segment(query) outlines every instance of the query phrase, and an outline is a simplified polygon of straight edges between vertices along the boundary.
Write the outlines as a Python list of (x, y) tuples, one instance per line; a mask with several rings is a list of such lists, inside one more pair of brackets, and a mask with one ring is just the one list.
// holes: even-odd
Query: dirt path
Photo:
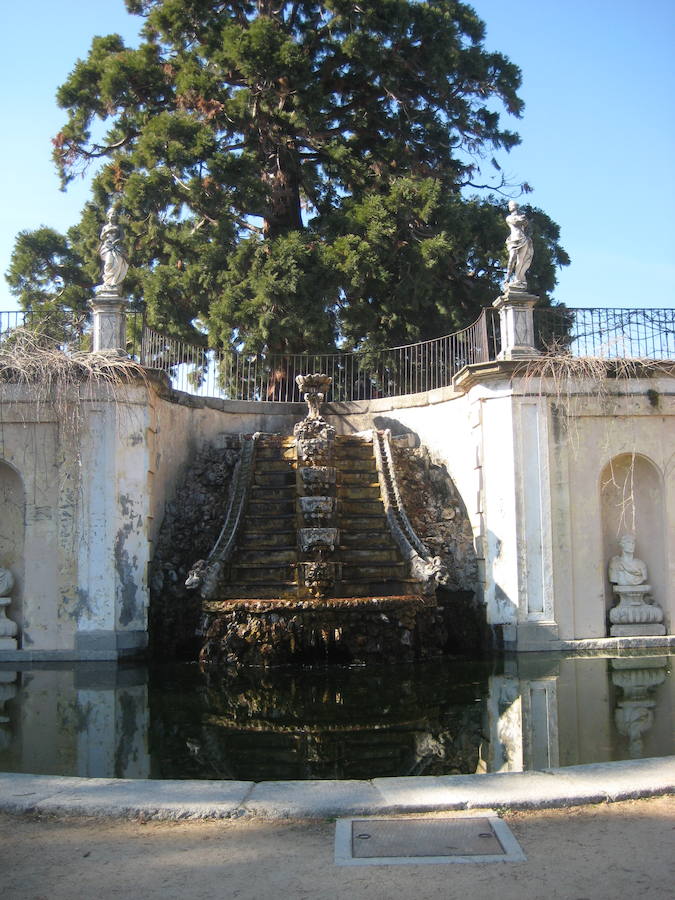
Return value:
[(670, 900), (675, 894), (675, 796), (536, 812), (508, 812), (503, 815), (528, 858), (518, 863), (352, 867), (335, 867), (333, 859), (335, 825), (331, 822), (272, 822), (256, 820), (168, 822), (149, 822), (0, 815), (0, 895), (7, 900), (72, 900), (76, 898), (161, 898), (167, 900), (194, 898), (237, 898), (243, 900), (387, 900), (391, 898), (485, 900), (521, 900), (525, 898), (577, 900), (616, 900), (638, 897), (642, 900)]

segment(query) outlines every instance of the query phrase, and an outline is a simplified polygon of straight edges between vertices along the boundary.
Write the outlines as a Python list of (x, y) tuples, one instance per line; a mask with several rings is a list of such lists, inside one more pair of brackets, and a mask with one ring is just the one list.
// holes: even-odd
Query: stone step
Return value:
[(295, 502), (296, 490), (295, 485), (286, 485), (279, 487), (271, 487), (264, 485), (254, 485), (251, 486), (250, 501), (255, 502), (264, 501), (282, 501)]
[(360, 501), (380, 501), (381, 497), (379, 484), (352, 484), (350, 485), (340, 485), (338, 489), (338, 496), (341, 502)]
[(253, 478), (253, 485), (267, 486), (276, 488), (288, 485), (295, 485), (296, 481), (295, 472), (287, 468), (282, 471), (259, 471), (257, 467)]
[(344, 580), (336, 585), (336, 589), (333, 593), (336, 598), (363, 597), (383, 598), (381, 597), (420, 595), (418, 583), (408, 579), (359, 582)]
[(338, 506), (339, 516), (341, 520), (346, 517), (354, 516), (358, 517), (369, 516), (384, 516), (383, 504), (380, 499), (375, 500), (363, 499), (345, 499), (341, 498)]
[(273, 584), (293, 582), (295, 578), (295, 566), (290, 564), (273, 565), (266, 562), (262, 565), (258, 564), (244, 564), (235, 559), (231, 567), (231, 582), (242, 584)]
[(401, 555), (395, 547), (376, 548), (371, 545), (363, 544), (368, 549), (356, 549), (352, 547), (340, 547), (340, 557), (343, 564), (352, 565), (366, 564), (369, 565), (381, 564), (402, 563)]
[(296, 530), (296, 519), (295, 514), (270, 517), (269, 515), (246, 515), (242, 527), (242, 533), (257, 533), (262, 535), (266, 535), (270, 533), (285, 533), (292, 532), (295, 536)]
[(268, 474), (280, 472), (287, 472), (294, 473), (295, 469), (290, 461), (282, 459), (264, 459), (256, 460), (256, 474), (260, 469), (262, 474)]
[(388, 529), (381, 532), (363, 531), (340, 531), (340, 550), (349, 550), (353, 548), (354, 550), (366, 549), (370, 547), (383, 549), (396, 548), (396, 544)]
[(272, 566), (288, 564), (295, 564), (298, 557), (298, 553), (296, 547), (284, 548), (272, 548), (268, 546), (260, 549), (246, 548), (243, 547), (237, 550), (236, 556), (233, 562), (233, 566), (245, 565), (252, 566), (257, 566), (261, 569), (266, 569)]
[(350, 532), (365, 533), (389, 534), (389, 528), (381, 507), (378, 515), (361, 516), (355, 515), (339, 515), (338, 524), (341, 534)]
[(281, 501), (258, 498), (249, 501), (248, 505), (246, 518), (265, 515), (274, 516), (280, 516), (290, 515), (295, 512), (295, 499)]
[(342, 579), (346, 582), (352, 582), (402, 580), (407, 577), (407, 566), (402, 562), (390, 562), (379, 564), (353, 564), (349, 562), (343, 561), (342, 568)]
[(373, 450), (372, 445), (349, 445), (345, 446), (335, 445), (334, 455), (337, 462), (341, 461), (354, 460), (359, 462), (373, 460)]
[(295, 446), (287, 447), (278, 442), (273, 444), (271, 443), (258, 444), (256, 451), (256, 459), (260, 460), (281, 462), (282, 461), (293, 461), (295, 458)]
[[(297, 595), (297, 584), (293, 581), (258, 585), (254, 584), (244, 584), (231, 582), (222, 586), (219, 591), (217, 600), (230, 600), (234, 602), (239, 599), (243, 600), (252, 599), (295, 599)], [(208, 602), (205, 602), (203, 609), (208, 612)]]
[(338, 488), (354, 485), (379, 486), (377, 478), (375, 465), (366, 469), (347, 469), (341, 470), (338, 474)]
[(285, 549), (295, 549), (297, 545), (297, 535), (295, 530), (284, 532), (276, 532), (264, 533), (246, 530), (241, 532), (237, 537), (237, 547), (243, 550), (248, 549), (269, 548), (270, 550)]

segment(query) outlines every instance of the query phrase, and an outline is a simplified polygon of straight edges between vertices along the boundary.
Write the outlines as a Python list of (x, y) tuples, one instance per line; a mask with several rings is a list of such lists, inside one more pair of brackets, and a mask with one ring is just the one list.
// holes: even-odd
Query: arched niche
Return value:
[(24, 547), (25, 503), (23, 483), (20, 474), (9, 464), (0, 458), (0, 566), (11, 570), (15, 583), (12, 593), (12, 600), (8, 612), (9, 617), (20, 626), (22, 607), (21, 601), (24, 577)]
[[(635, 555), (646, 563), (655, 602), (663, 607), (666, 593), (664, 494), (663, 478), (658, 466), (646, 457), (638, 454), (625, 453), (613, 458), (604, 468), (601, 475), (601, 500), (603, 531), (603, 548), (605, 570), (611, 557), (620, 552), (618, 541), (621, 534), (632, 533), (636, 538)], [(616, 602), (608, 578), (605, 582), (607, 610)]]

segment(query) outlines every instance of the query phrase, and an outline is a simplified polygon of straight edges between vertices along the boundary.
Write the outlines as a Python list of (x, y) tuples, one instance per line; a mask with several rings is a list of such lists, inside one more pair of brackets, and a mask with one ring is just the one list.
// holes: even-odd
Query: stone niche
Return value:
[(604, 468), (601, 474), (601, 500), (604, 560), (608, 563), (622, 554), (619, 542), (630, 534), (634, 540), (633, 552), (638, 561), (643, 563), (646, 571), (642, 579), (620, 579), (636, 582), (632, 584), (618, 584), (608, 570), (606, 582), (606, 607), (609, 635), (625, 637), (666, 634), (668, 626), (661, 607), (662, 600), (667, 594), (663, 500), (665, 491), (663, 477), (658, 467), (645, 456), (626, 453), (613, 458)]
[(24, 565), (24, 523), (25, 515), (24, 490), (21, 478), (15, 469), (0, 459), (0, 514), (2, 518), (2, 527), (0, 527), (0, 569), (5, 569), (9, 574), (7, 579), (8, 589), (0, 592), (0, 600), (4, 601), (0, 610), (2, 621), (0, 625), (0, 649), (16, 649), (18, 644), (17, 638), (22, 612), (21, 601)]

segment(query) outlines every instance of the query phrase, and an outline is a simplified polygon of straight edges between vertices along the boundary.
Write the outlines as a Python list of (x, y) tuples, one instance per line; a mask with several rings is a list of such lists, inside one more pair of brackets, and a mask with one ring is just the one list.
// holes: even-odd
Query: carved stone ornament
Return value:
[(322, 496), (299, 497), (299, 502), (304, 522), (307, 526), (314, 527), (318, 527), (330, 525), (334, 517), (336, 504), (335, 498)]
[(311, 562), (301, 563), (304, 584), (309, 593), (316, 598), (322, 598), (326, 597), (333, 587), (336, 580), (336, 564), (324, 561)]
[(335, 467), (325, 466), (306, 466), (299, 469), (303, 487), (305, 494), (311, 496), (326, 496), (334, 489), (336, 482), (336, 471)]
[(450, 576), (446, 566), (445, 566), (440, 557), (436, 556), (426, 560), (416, 554), (410, 558), (411, 575), (422, 583), (422, 594), (430, 595), (434, 593), (438, 585), (447, 584)]
[(308, 527), (298, 529), (298, 537), (299, 547), (302, 553), (323, 552), (333, 552), (338, 543), (338, 528), (314, 528)]
[(327, 423), (320, 415), (320, 408), (326, 393), (332, 382), (332, 378), (324, 374), (298, 375), (295, 381), (304, 393), (304, 397), (308, 404), (308, 415), (294, 427), (294, 433), (297, 443), (297, 454), (299, 460), (310, 466), (324, 466), (330, 464), (332, 459), (335, 434), (335, 428)]
[(307, 418), (312, 419), (320, 418), (320, 407), (332, 383), (332, 377), (325, 374), (314, 373), (316, 374), (300, 375), (296, 376), (296, 382), (299, 388), (303, 393), (309, 408)]

